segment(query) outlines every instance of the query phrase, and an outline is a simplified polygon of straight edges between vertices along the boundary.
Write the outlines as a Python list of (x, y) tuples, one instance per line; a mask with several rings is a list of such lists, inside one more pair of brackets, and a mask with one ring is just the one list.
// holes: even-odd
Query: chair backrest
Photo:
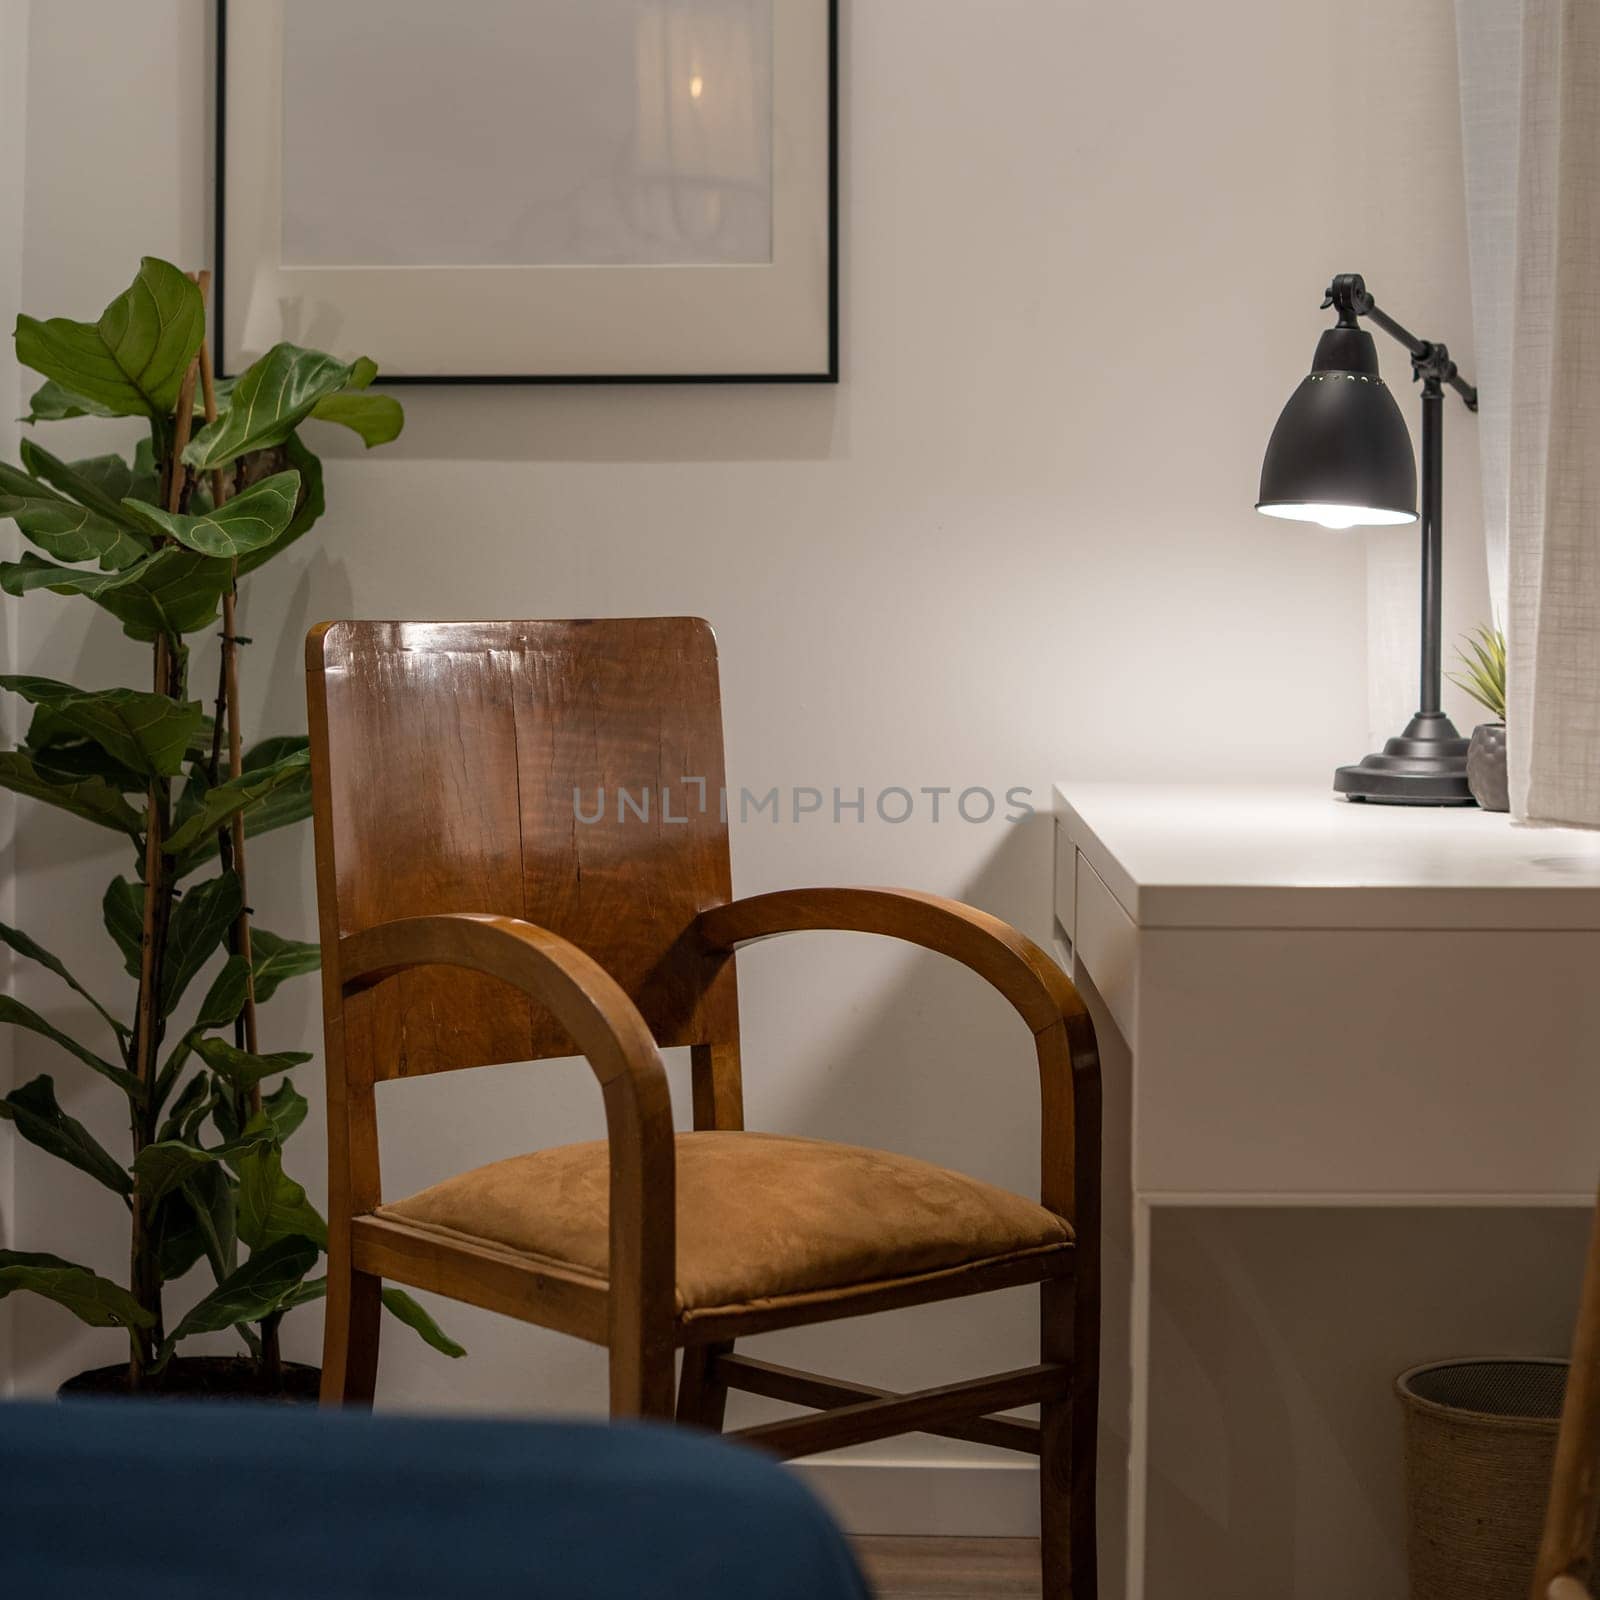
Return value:
[[(323, 944), (392, 918), (470, 910), (524, 918), (567, 938), (604, 966), (633, 999), (662, 1046), (737, 1043), (733, 963), (708, 959), (689, 933), (696, 913), (731, 898), (717, 658), (712, 629), (697, 618), (462, 623), (334, 622), (313, 629), (306, 643), (319, 902)], [(575, 1053), (575, 1046), (549, 1015), (494, 978), (423, 968), (343, 1003), (345, 1068), (357, 1082)]]
[(1548, 1508), (1531, 1593), (1533, 1600), (1589, 1600), (1597, 1523), (1600, 1518), (1600, 1203), (1597, 1199), (1575, 1327)]

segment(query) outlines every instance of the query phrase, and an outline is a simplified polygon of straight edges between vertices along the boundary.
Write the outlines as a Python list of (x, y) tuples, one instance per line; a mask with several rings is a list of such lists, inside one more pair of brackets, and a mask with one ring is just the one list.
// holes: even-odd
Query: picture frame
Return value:
[(837, 0), (462, 0), (443, 11), (431, 0), (217, 0), (213, 338), (220, 376), (234, 375), (282, 339), (381, 359), (383, 384), (827, 383), (839, 380)]

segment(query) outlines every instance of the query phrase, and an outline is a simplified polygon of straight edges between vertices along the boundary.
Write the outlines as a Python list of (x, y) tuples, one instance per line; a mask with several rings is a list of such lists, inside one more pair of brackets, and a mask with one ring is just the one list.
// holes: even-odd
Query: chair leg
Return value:
[(674, 1348), (669, 1338), (656, 1339), (634, 1338), (618, 1339), (614, 1330), (610, 1352), (610, 1414), (613, 1419), (638, 1417), (672, 1420), (674, 1415)]
[(678, 1394), (676, 1419), (679, 1424), (705, 1428), (719, 1433), (723, 1430), (728, 1385), (715, 1374), (715, 1362), (720, 1356), (732, 1353), (733, 1343), (729, 1342), (686, 1347), (683, 1352)]
[(381, 1279), (350, 1268), (330, 1250), (320, 1400), (323, 1406), (370, 1407), (374, 1395), (378, 1362)]
[(1071, 1397), (1040, 1405), (1040, 1486), (1042, 1589), (1044, 1600), (1096, 1600), (1097, 1580), (1095, 1473), (1097, 1448), (1098, 1374), (1094, 1348), (1074, 1352), (1075, 1296), (1071, 1282), (1047, 1281), (1040, 1288), (1041, 1360), (1073, 1363)]

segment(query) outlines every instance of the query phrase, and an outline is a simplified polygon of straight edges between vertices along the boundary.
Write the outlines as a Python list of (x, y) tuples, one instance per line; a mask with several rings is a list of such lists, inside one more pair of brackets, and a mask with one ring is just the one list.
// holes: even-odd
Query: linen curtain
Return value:
[(1600, 2), (1586, 0), (1456, 0), (1464, 155), (1481, 412), (1480, 419), (1491, 592), (1508, 638), (1508, 738), (1512, 814), (1520, 819), (1600, 826)]

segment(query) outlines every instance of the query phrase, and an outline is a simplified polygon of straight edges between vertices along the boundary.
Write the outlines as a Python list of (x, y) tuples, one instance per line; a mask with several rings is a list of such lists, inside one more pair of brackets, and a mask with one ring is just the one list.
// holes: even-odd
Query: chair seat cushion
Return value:
[[(950, 1170), (897, 1154), (823, 1141), (757, 1133), (708, 1131), (679, 1134), (676, 1140), (678, 1310), (684, 1319), (833, 1292), (1070, 1247), (1073, 1235), (1066, 1221), (1029, 1200)], [(598, 1141), (543, 1150), (482, 1166), (378, 1209), (378, 1216), (447, 1235), (484, 1241), (603, 1282), (608, 1278), (608, 1145)]]

